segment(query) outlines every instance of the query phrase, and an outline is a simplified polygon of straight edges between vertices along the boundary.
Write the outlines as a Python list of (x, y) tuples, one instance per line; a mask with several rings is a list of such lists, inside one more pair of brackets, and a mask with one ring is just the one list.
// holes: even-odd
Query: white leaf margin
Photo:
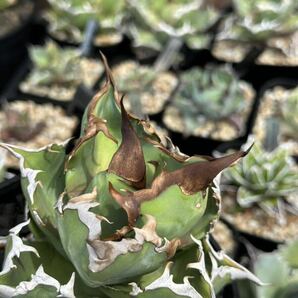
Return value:
[[(75, 274), (74, 271), (68, 283), (62, 286), (56, 279), (45, 273), (42, 265), (41, 264), (35, 273), (36, 274), (32, 274), (30, 281), (24, 281), (14, 288), (6, 285), (0, 285), (0, 297), (7, 298), (26, 294), (35, 289), (39, 285), (43, 285), (50, 286), (56, 288), (57, 292), (57, 297), (71, 298), (75, 298), (74, 291)], [(20, 224), (9, 230), (9, 236), (12, 242), (12, 247), (4, 261), (3, 268), (1, 272), (0, 271), (0, 276), (7, 274), (11, 270), (18, 267), (13, 263), (13, 258), (15, 257), (19, 258), (22, 252), (30, 252), (34, 253), (38, 257), (40, 257), (37, 250), (33, 246), (25, 245), (22, 240), (18, 235), (22, 229), (30, 223), (30, 219)]]

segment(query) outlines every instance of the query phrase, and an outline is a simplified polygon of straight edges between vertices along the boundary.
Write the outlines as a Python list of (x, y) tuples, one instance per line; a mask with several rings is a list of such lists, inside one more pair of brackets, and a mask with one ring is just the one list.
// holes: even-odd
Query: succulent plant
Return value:
[(237, 197), (237, 201), (242, 208), (249, 208), (256, 204), (265, 210), (270, 215), (274, 214), (282, 216), (287, 209), (293, 212), (298, 212), (298, 210), (295, 210), (295, 206), (291, 206), (290, 201), (287, 201), (287, 197), (292, 194), (297, 193), (298, 189), (298, 174), (293, 161), (289, 156), (286, 149), (280, 147), (270, 152), (263, 150), (261, 146), (257, 144), (255, 144), (247, 158), (243, 159), (241, 163), (228, 170), (225, 174), (231, 184), (238, 186)]
[(298, 141), (298, 117), (297, 119), (298, 111), (298, 88), (294, 88), (290, 93), (287, 99), (281, 106), (279, 110), (281, 118), (282, 129), (285, 136)]
[(22, 175), (22, 185), (30, 213), (30, 226), (33, 236), (24, 241), (17, 235), (28, 222), (11, 229), (6, 248), (6, 256), (0, 278), (0, 293), (7, 297), (36, 294), (40, 297), (106, 297), (207, 297), (211, 297), (233, 278), (247, 278), (259, 282), (251, 273), (221, 252), (215, 252), (208, 239), (208, 232), (218, 216), (220, 201), (215, 175), (248, 153), (241, 151), (219, 158), (186, 157), (173, 147), (170, 151), (162, 145), (148, 122), (134, 118), (127, 113), (123, 105), (123, 100), (116, 91), (109, 69), (106, 64), (108, 76), (107, 84), (91, 101), (83, 117), (81, 136), (71, 151), (66, 153), (66, 144), (56, 144), (34, 151), (6, 144), (1, 144), (19, 158)]
[(219, 67), (209, 66), (204, 69), (196, 68), (187, 71), (181, 75), (180, 82), (177, 93), (175, 94), (171, 104), (178, 109), (180, 114), (183, 118), (183, 122), (185, 123), (185, 134), (191, 134), (199, 126), (206, 121), (211, 121), (216, 122), (224, 119), (228, 119), (232, 116), (243, 110), (246, 106), (246, 102), (244, 99), (243, 82), (239, 80), (228, 65)]
[(69, 40), (82, 42), (83, 35), (87, 22), (92, 19), (99, 22), (100, 26), (100, 31), (103, 32), (115, 31), (117, 28), (122, 16), (122, 11), (124, 7), (124, 1), (122, 0), (115, 1), (103, 0), (92, 0), (87, 2), (82, 0), (66, 0), (62, 1), (56, 0), (50, 0), (51, 9), (49, 11), (48, 15), (51, 25), (51, 30), (54, 32), (62, 32)]
[(211, 37), (207, 35), (207, 30), (219, 19), (219, 12), (210, 7), (204, 7), (203, 2), (191, 0), (177, 1), (170, 1), (166, 0), (158, 1), (138, 0), (140, 1), (128, 0), (127, 20), (126, 27), (129, 35), (133, 37), (134, 42), (136, 46), (143, 46), (160, 51), (169, 40), (173, 38), (178, 38), (183, 40), (189, 47), (198, 49), (207, 47)]
[(293, 239), (286, 244), (279, 247), (279, 249), (271, 253), (262, 253), (257, 258), (254, 265), (254, 271), (256, 275), (266, 283), (269, 285), (262, 287), (256, 289), (256, 298), (293, 298), (298, 296), (298, 240)]
[(258, 43), (265, 44), (270, 38), (288, 35), (294, 32), (298, 27), (298, 15), (297, 10), (298, 6), (296, 1), (286, 0), (281, 1), (271, 0), (253, 0), (249, 1), (241, 0), (234, 0), (234, 3), (236, 14), (227, 19), (221, 32), (218, 36), (219, 39), (228, 40), (232, 40), (260, 44)]
[(5, 122), (3, 122), (3, 126), (0, 130), (0, 140), (6, 142), (10, 142), (16, 140), (26, 142), (34, 138), (38, 134), (42, 131), (46, 124), (42, 122), (32, 123), (31, 117), (29, 116), (27, 111), (20, 112), (20, 111), (12, 107), (8, 106), (4, 106)]
[(78, 82), (80, 77), (80, 65), (78, 62), (80, 55), (79, 51), (77, 49), (69, 48), (60, 48), (56, 43), (52, 41), (48, 41), (45, 46), (32, 46), (29, 50), (32, 61), (34, 66), (33, 71), (30, 76), (30, 83), (34, 85), (50, 85), (54, 84), (66, 86), (72, 86)]
[(165, 103), (170, 97), (178, 82), (178, 80), (173, 73), (166, 71), (158, 71), (153, 67), (138, 64), (132, 61), (128, 61), (122, 63), (114, 68), (113, 69), (115, 79), (119, 91), (127, 96), (126, 108), (135, 115), (140, 116), (147, 114), (155, 114), (161, 112)]

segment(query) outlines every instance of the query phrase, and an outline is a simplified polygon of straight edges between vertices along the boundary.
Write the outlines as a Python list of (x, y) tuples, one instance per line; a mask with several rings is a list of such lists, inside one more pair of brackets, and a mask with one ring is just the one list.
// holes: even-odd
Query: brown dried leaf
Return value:
[(141, 188), (145, 187), (145, 175), (146, 169), (144, 157), (142, 149), (141, 143), (130, 122), (129, 117), (125, 110), (123, 103), (121, 99), (120, 106), (121, 104), (122, 124), (121, 130), (122, 134), (122, 141), (120, 147), (114, 155), (110, 164), (108, 171), (113, 173), (123, 178), (129, 182), (134, 186), (138, 188)]
[(211, 160), (212, 161), (202, 161), (187, 165), (177, 170), (170, 172), (162, 171), (160, 175), (154, 179), (151, 188), (141, 190), (134, 192), (128, 192), (124, 194), (117, 192), (110, 183), (110, 193), (123, 209), (127, 212), (129, 223), (130, 225), (134, 225), (139, 215), (141, 203), (147, 201), (154, 199), (170, 186), (174, 185), (178, 185), (185, 194), (190, 195), (206, 189), (217, 175), (224, 169), (235, 163), (239, 159), (247, 154), (248, 151), (239, 151), (229, 155)]

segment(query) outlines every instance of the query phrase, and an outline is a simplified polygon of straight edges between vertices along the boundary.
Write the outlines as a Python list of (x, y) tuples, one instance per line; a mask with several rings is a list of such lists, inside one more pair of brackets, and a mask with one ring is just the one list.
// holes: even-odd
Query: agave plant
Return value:
[(48, 41), (45, 46), (33, 46), (29, 48), (30, 56), (33, 62), (34, 67), (33, 71), (30, 76), (29, 80), (32, 85), (43, 85), (47, 86), (55, 84), (65, 86), (72, 86), (78, 83), (80, 76), (80, 65), (78, 62), (80, 55), (79, 51), (75, 49), (71, 48), (60, 48), (56, 43), (52, 41)]
[(256, 144), (251, 151), (248, 157), (234, 167), (228, 170), (225, 174), (230, 182), (232, 184), (238, 186), (237, 201), (242, 208), (249, 208), (256, 204), (265, 210), (269, 215), (276, 214), (282, 216), (287, 208), (292, 212), (298, 212), (289, 200), (287, 203), (287, 197), (292, 194), (297, 193), (298, 189), (298, 175), (297, 170), (294, 165), (294, 161), (288, 155), (287, 150), (281, 147), (269, 152), (263, 150), (261, 146)]
[(0, 274), (0, 293), (6, 297), (22, 295), (37, 295), (41, 297), (132, 297), (213, 297), (226, 283), (235, 278), (247, 278), (259, 282), (251, 273), (221, 252), (216, 252), (208, 240), (208, 232), (218, 216), (220, 201), (215, 175), (248, 153), (240, 151), (218, 159), (194, 157), (187, 157), (178, 152), (174, 147), (170, 150), (165, 148), (147, 122), (134, 118), (127, 113), (113, 82), (107, 65), (108, 76), (107, 84), (91, 101), (83, 117), (81, 136), (72, 150), (67, 155), (66, 144), (54, 144), (36, 151), (32, 151), (6, 144), (1, 144), (20, 159), (23, 189), (30, 212), (30, 225), (33, 236), (24, 241), (17, 235), (27, 222), (12, 229), (8, 238), (3, 270)]
[(173, 73), (166, 71), (159, 72), (152, 67), (142, 65), (129, 61), (122, 63), (113, 69), (114, 75), (119, 91), (127, 95), (129, 106), (127, 107), (129, 111), (136, 115), (151, 114), (155, 114), (161, 111), (165, 103), (170, 97), (177, 84), (177, 78)]
[(234, 40), (240, 42), (245, 42), (253, 44), (266, 44), (270, 38), (288, 35), (294, 32), (298, 27), (298, 15), (297, 10), (298, 6), (296, 1), (286, 0), (281, 1), (271, 0), (253, 0), (249, 1), (241, 0), (234, 0), (234, 6), (236, 11), (236, 15), (229, 18), (226, 21), (222, 31), (218, 36), (218, 40)]
[(293, 239), (286, 244), (279, 247), (279, 249), (271, 253), (264, 253), (259, 255), (256, 260), (254, 266), (254, 273), (260, 278), (269, 285), (256, 289), (256, 298), (286, 298), (297, 297), (298, 293), (298, 240)]
[(167, 1), (169, 0), (156, 1), (140, 0), (142, 1), (128, 0), (127, 22), (126, 26), (129, 35), (133, 38), (135, 46), (144, 46), (155, 50), (160, 51), (169, 40), (173, 38), (178, 38), (185, 42), (188, 47), (198, 49), (207, 47), (211, 37), (205, 32), (219, 19), (219, 12), (211, 7), (205, 7), (202, 1), (191, 0), (177, 1)]
[(116, 31), (122, 17), (122, 11), (124, 7), (124, 1), (122, 0), (117, 1), (101, 0), (92, 0), (87, 2), (82, 0), (66, 0), (62, 1), (56, 0), (49, 0), (51, 7), (48, 13), (48, 18), (50, 19), (51, 31), (59, 34), (59, 33), (70, 41), (81, 42), (83, 38), (83, 34), (88, 21), (92, 19), (99, 22), (100, 26), (100, 32), (104, 33), (107, 32)]
[(184, 127), (183, 127), (186, 134), (193, 134), (194, 130), (207, 121), (217, 122), (223, 120), (229, 120), (234, 115), (244, 110), (247, 106), (247, 101), (244, 99), (245, 95), (245, 88), (246, 84), (238, 79), (230, 67), (228, 65), (219, 67), (209, 66), (204, 69), (194, 68), (182, 74), (180, 78), (180, 85), (177, 92), (174, 96), (174, 98), (169, 106), (169, 110), (173, 107), (178, 110), (183, 120)]

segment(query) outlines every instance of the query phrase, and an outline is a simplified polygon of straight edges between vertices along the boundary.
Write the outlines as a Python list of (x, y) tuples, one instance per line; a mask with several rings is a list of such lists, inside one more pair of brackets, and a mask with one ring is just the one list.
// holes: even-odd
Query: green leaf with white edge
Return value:
[(205, 261), (211, 264), (211, 268), (210, 277), (216, 293), (218, 293), (223, 287), (231, 282), (231, 281), (236, 280), (247, 279), (253, 282), (258, 285), (264, 285), (263, 280), (259, 278), (244, 267), (238, 263), (233, 260), (222, 251), (216, 252), (210, 243), (208, 238), (202, 240), (202, 242), (206, 257), (210, 261)]
[[(74, 297), (73, 292), (74, 277), (73, 268), (69, 263), (63, 259), (49, 243), (45, 242), (23, 241), (18, 235), (22, 228), (30, 222), (27, 221), (10, 230), (7, 243), (3, 268), (0, 274), (0, 297), (10, 297), (14, 296), (23, 297), (37, 297), (36, 293), (42, 294), (42, 297), (53, 297), (53, 293), (58, 294), (63, 294), (63, 297)], [(55, 277), (45, 274), (44, 267), (46, 271), (53, 273)], [(62, 285), (61, 282), (66, 281), (67, 285)], [(56, 277), (60, 278), (59, 282)], [(65, 264), (61, 267), (64, 262)]]
[[(88, 286), (95, 287), (111, 284), (120, 283), (132, 279), (136, 276), (150, 272), (158, 268), (166, 259), (166, 251), (155, 252), (155, 246), (151, 243), (146, 241), (146, 231), (141, 229), (135, 229), (135, 237), (129, 238), (124, 238), (120, 241), (105, 241), (100, 239), (101, 231), (101, 221), (109, 221), (99, 214), (95, 214), (91, 209), (101, 205), (95, 199), (97, 194), (95, 188), (87, 201), (86, 196), (74, 198), (65, 205), (61, 201), (60, 214), (58, 218), (60, 238), (66, 253), (81, 277)], [(76, 227), (75, 231), (72, 227)], [(126, 264), (130, 264), (129, 268)]]
[(102, 232), (101, 237), (105, 238), (109, 237), (124, 226), (128, 225), (128, 220), (126, 212), (121, 207), (113, 198), (109, 191), (109, 182), (118, 190), (122, 189), (133, 190), (133, 189), (123, 182), (121, 178), (111, 173), (102, 172), (95, 176), (94, 176), (92, 180), (86, 189), (86, 193), (92, 192), (95, 187), (101, 191), (97, 194), (96, 201), (100, 204), (97, 206), (92, 208), (93, 212), (102, 216), (103, 216), (109, 220), (109, 222), (105, 221), (101, 221), (102, 228)]
[(1, 143), (0, 145), (8, 150), (18, 158), (20, 162), (20, 169), (22, 177), (22, 188), (30, 211), (34, 220), (38, 226), (42, 226), (42, 230), (51, 240), (53, 245), (60, 249), (56, 227), (56, 217), (55, 206), (58, 200), (59, 196), (64, 190), (64, 180), (63, 176), (65, 157), (65, 147), (67, 142), (60, 144), (53, 144), (43, 148), (35, 150), (26, 149), (11, 145)]

